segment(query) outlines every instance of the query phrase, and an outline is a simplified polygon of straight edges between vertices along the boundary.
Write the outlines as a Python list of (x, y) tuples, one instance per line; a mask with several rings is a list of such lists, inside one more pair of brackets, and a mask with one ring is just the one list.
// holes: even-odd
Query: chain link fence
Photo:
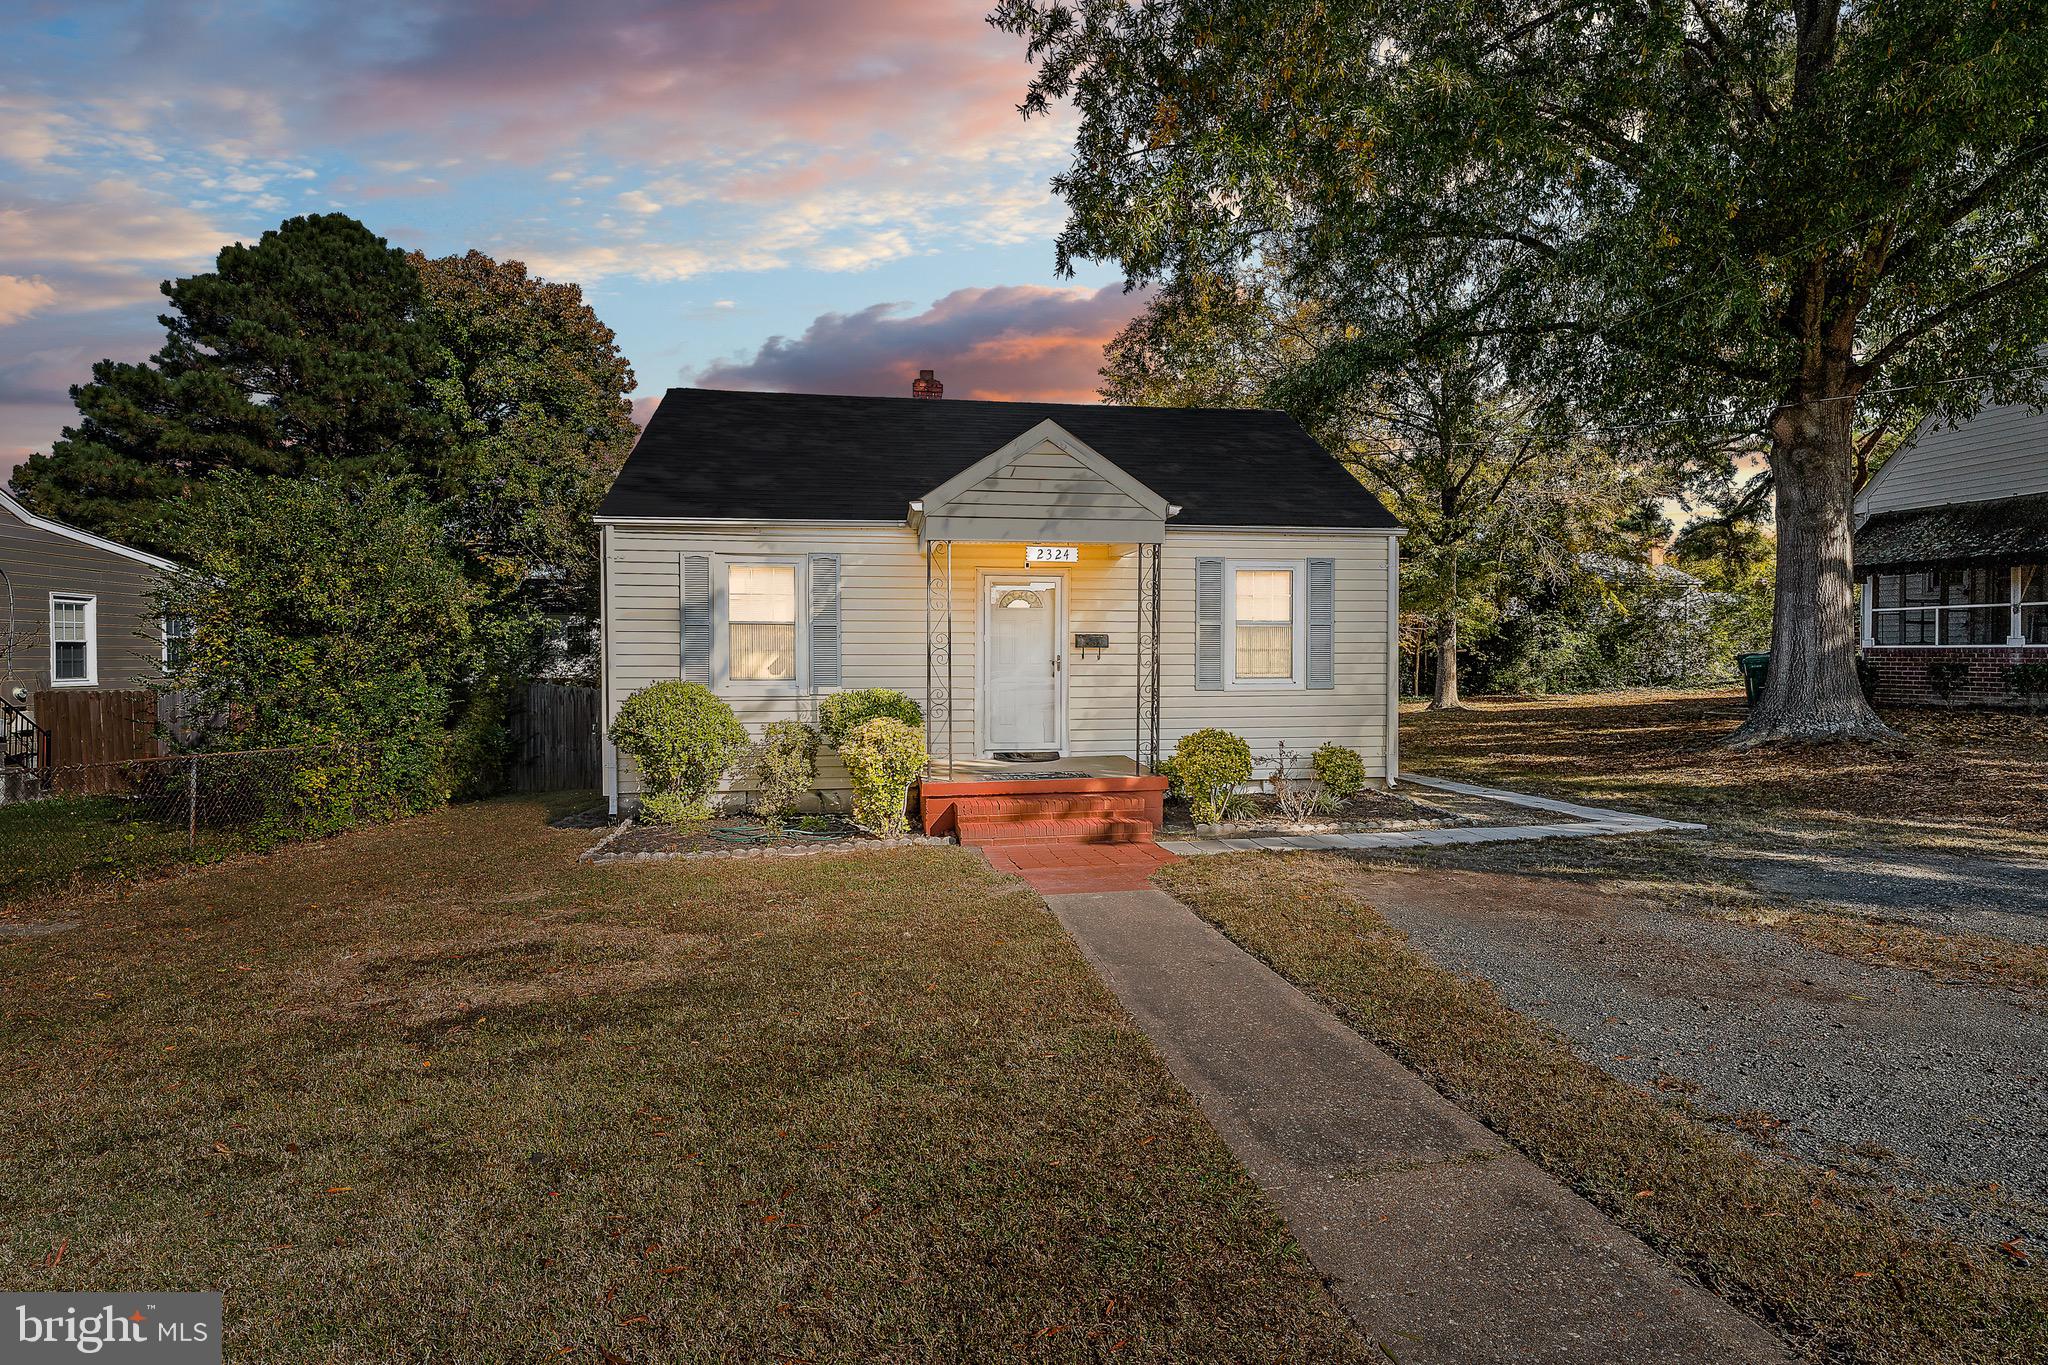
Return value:
[(381, 751), (369, 745), (336, 744), (146, 757), (106, 763), (59, 766), (52, 771), (50, 795), (93, 802), (104, 817), (131, 823), (158, 845), (182, 844), (188, 855), (210, 848), (257, 848), (338, 831), (367, 819), (396, 814), (380, 780)]

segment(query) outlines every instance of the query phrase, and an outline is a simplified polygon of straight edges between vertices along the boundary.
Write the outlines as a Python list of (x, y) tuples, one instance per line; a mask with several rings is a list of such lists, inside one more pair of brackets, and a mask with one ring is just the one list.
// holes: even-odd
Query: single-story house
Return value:
[[(926, 798), (937, 782), (1066, 776), (1164, 788), (1150, 773), (1183, 733), (1210, 726), (1241, 734), (1258, 756), (1335, 741), (1360, 751), (1370, 772), (1391, 783), (1397, 772), (1398, 523), (1290, 417), (1274, 412), (943, 400), (925, 375), (916, 397), (896, 398), (670, 389), (596, 514), (602, 537), (602, 701), (607, 727), (628, 694), (676, 677), (709, 684), (754, 732), (773, 719), (810, 719), (822, 694), (878, 686), (904, 691), (923, 705), (931, 757)], [(631, 765), (607, 746), (604, 781), (615, 810), (639, 791)], [(847, 792), (844, 770), (826, 753), (819, 778), (829, 795)]]
[(2011, 684), (2014, 666), (2048, 661), (2048, 414), (2022, 406), (1996, 405), (1957, 425), (1930, 420), (1871, 478), (1855, 499), (1854, 569), (1862, 582), (1862, 652), (1874, 674), (1879, 702), (2008, 705), (2024, 700)]
[(172, 562), (37, 515), (0, 488), (0, 777), (68, 757), (47, 754), (37, 725), (38, 699), (58, 690), (140, 688), (163, 678), (166, 659), (180, 642), (166, 636), (149, 600)]

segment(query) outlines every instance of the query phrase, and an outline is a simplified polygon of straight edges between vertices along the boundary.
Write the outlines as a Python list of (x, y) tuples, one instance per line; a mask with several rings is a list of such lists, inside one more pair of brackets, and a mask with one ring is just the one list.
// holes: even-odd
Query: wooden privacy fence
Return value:
[(149, 690), (77, 689), (50, 689), (35, 693), (31, 703), (36, 722), (49, 731), (56, 792), (66, 795), (98, 795), (127, 790), (128, 782), (120, 765), (134, 759), (158, 757), (164, 752), (157, 735), (157, 696)]
[(514, 791), (594, 790), (601, 785), (599, 691), (594, 688), (536, 682), (527, 684), (509, 720), (514, 745), (508, 782)]

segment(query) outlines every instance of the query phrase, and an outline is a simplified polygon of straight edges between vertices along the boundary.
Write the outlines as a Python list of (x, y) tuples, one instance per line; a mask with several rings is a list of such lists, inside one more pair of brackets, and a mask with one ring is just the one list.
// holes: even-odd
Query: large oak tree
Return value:
[(1422, 241), (1481, 240), (1508, 252), (1503, 278), (1531, 371), (1617, 424), (1749, 427), (1767, 444), (1778, 527), (1772, 672), (1741, 740), (1856, 737), (1883, 732), (1857, 687), (1849, 520), (1860, 433), (1901, 408), (1960, 418), (1986, 400), (2042, 402), (2048, 382), (2035, 354), (2048, 338), (2048, 39), (2041, 0), (1892, 0), (1885, 4), (1724, 0), (1230, 0), (1132, 5), (1119, 0), (1003, 0), (992, 20), (1027, 37), (1037, 68), (1026, 111), (1071, 99), (1083, 118), (1073, 165), (1056, 183), (1072, 209), (1059, 259), (1115, 259), (1137, 281), (1222, 274), (1280, 256), (1305, 273), (1341, 267), (1357, 282)]

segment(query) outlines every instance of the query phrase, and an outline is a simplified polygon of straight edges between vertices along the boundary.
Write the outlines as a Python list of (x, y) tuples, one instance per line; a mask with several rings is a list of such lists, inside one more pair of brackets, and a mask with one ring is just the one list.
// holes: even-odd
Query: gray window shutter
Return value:
[(1307, 663), (1306, 686), (1311, 689), (1333, 689), (1335, 685), (1334, 668), (1334, 559), (1311, 559), (1307, 560)]
[(817, 554), (809, 557), (809, 668), (811, 689), (841, 686), (841, 666), (840, 555)]
[(1208, 691), (1223, 689), (1223, 622), (1224, 560), (1212, 558), (1200, 558), (1196, 562), (1196, 689)]
[(708, 684), (710, 680), (710, 658), (712, 637), (710, 591), (710, 556), (686, 554), (681, 559), (681, 667), (683, 681)]

